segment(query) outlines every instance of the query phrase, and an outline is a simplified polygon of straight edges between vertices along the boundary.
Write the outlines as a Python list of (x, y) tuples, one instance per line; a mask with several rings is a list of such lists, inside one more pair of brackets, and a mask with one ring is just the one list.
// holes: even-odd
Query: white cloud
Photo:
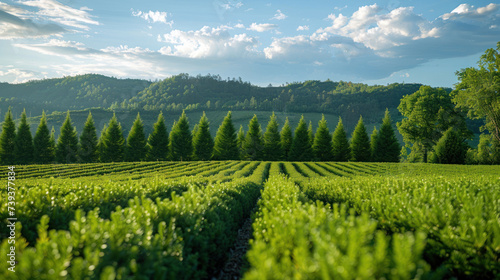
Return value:
[(242, 29), (246, 27), (242, 24), (240, 23), (237, 24), (233, 27), (237, 28), (241, 28)]
[(282, 11), (278, 9), (276, 13), (273, 18), (270, 19), (283, 20), (287, 18), (287, 16), (286, 15), (281, 12)]
[(243, 6), (243, 2), (229, 1), (224, 3), (219, 3), (219, 6), (226, 10), (238, 9), (239, 8)]
[(168, 18), (167, 12), (153, 11), (144, 12), (142, 11), (137, 11), (132, 10), (132, 15), (138, 17), (142, 18), (150, 23), (157, 23), (157, 22), (166, 24), (172, 26), (174, 22), (172, 21), (167, 21), (167, 16)]
[(0, 70), (0, 76), (3, 80), (7, 80), (12, 83), (23, 83), (32, 80), (37, 79), (41, 79), (46, 78), (46, 73), (42, 73), (34, 71), (28, 70), (24, 70), (16, 68), (12, 68), (12, 66), (7, 66), (5, 70)]
[(275, 24), (264, 23), (262, 24), (252, 23), (249, 28), (246, 29), (249, 30), (260, 32), (263, 32), (275, 29), (279, 26)]
[(475, 9), (475, 6), (467, 4), (462, 4), (449, 13), (447, 13), (441, 16), (443, 20), (455, 19), (465, 17), (474, 18), (478, 18), (488, 16), (494, 13), (494, 12), (498, 11), (499, 5), (491, 3), (489, 5)]
[(303, 25), (305, 26), (298, 26), (296, 30), (299, 31), (305, 31), (309, 30), (309, 26), (307, 25)]
[(13, 14), (8, 13), (0, 10), (0, 39), (30, 38), (45, 37), (61, 34), (67, 31), (58, 25), (53, 23), (43, 24), (39, 24), (34, 22), (30, 19), (23, 19)]

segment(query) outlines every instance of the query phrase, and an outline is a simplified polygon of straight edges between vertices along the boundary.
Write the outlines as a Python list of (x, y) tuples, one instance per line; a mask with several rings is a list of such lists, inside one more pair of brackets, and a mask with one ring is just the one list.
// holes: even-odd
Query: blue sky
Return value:
[(500, 4), (489, 1), (381, 1), (236, 1), (231, 0), (199, 1), (110, 1), (78, 0), (72, 1), (30, 0), (26, 1), (0, 1), (0, 82), (21, 82), (29, 80), (89, 73), (97, 73), (122, 78), (161, 79), (181, 73), (198, 74), (218, 74), (222, 77), (238, 77), (257, 85), (279, 85), (287, 82), (330, 79), (377, 84), (397, 82), (414, 82), (438, 86), (452, 87), (457, 81), (454, 71), (476, 65), (480, 55), (488, 48), (493, 48), (500, 39)]

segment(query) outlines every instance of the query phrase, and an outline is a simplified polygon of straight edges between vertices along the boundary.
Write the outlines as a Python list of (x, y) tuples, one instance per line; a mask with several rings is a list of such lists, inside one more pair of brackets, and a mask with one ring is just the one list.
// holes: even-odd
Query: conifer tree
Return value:
[(56, 159), (56, 145), (55, 130), (54, 126), (52, 126), (51, 131), (49, 142), (50, 150), (50, 156), (51, 162), (54, 162)]
[(241, 159), (241, 155), (243, 154), (243, 144), (245, 140), (245, 133), (243, 129), (243, 125), (240, 125), (240, 128), (237, 135), (237, 145), (240, 157)]
[(141, 161), (145, 159), (147, 150), (146, 147), (146, 142), (143, 125), (139, 112), (136, 118), (128, 135), (125, 150), (125, 161)]
[(102, 155), (100, 158), (105, 162), (123, 162), (124, 158), (125, 141), (120, 123), (118, 121), (114, 113), (111, 119), (105, 132), (101, 137), (103, 137), (102, 142)]
[(153, 132), (149, 135), (148, 140), (148, 153), (147, 158), (152, 161), (161, 160), (167, 160), (169, 148), (168, 149), (169, 141), (169, 137), (165, 123), (165, 121), (162, 112), (158, 116), (157, 122), (153, 125)]
[(451, 126), (443, 135), (438, 142), (434, 148), (434, 152), (436, 156), (439, 163), (446, 164), (464, 164), (468, 147), (466, 143), (464, 138), (460, 136), (458, 132), (453, 129)]
[(10, 106), (6, 115), (2, 127), (2, 133), (0, 137), (0, 160), (2, 164), (11, 164), (15, 163), (15, 152), (14, 152), (16, 133), (16, 129), (11, 110)]
[(105, 154), (105, 150), (104, 141), (106, 137), (107, 125), (108, 124), (104, 124), (103, 128), (100, 135), (97, 146), (98, 157), (100, 162), (105, 162), (108, 161), (104, 158)]
[(401, 147), (396, 137), (392, 124), (391, 118), (388, 109), (386, 109), (384, 118), (380, 127), (380, 131), (378, 133), (376, 145), (376, 149), (374, 152), (374, 160), (378, 162), (399, 162), (400, 158), (400, 151)]
[(193, 138), (193, 158), (196, 160), (210, 160), (213, 152), (214, 140), (213, 140), (209, 130), (209, 122), (204, 111), (200, 120)]
[(39, 124), (33, 140), (34, 148), (34, 152), (33, 156), (34, 162), (39, 163), (48, 163), (53, 161), (53, 152), (50, 141), (51, 136), (47, 124), (46, 115), (44, 111), (42, 113), (42, 117)]
[(249, 160), (262, 160), (263, 155), (264, 147), (262, 136), (262, 131), (256, 115), (250, 120), (248, 125), (248, 129), (243, 146), (243, 154), (242, 159)]
[(309, 122), (308, 130), (308, 134), (309, 140), (311, 146), (311, 148), (314, 143), (314, 134), (313, 130), (312, 121)]
[(303, 114), (295, 131), (295, 135), (293, 139), (288, 158), (288, 160), (293, 161), (308, 161), (312, 160), (312, 148), (310, 144), (310, 140), (307, 125), (304, 119)]
[(278, 124), (276, 116), (273, 112), (267, 125), (266, 130), (263, 137), (264, 143), (264, 160), (271, 161), (276, 161), (282, 159), (283, 152), (280, 141), (280, 134), (278, 128)]
[(333, 161), (339, 161), (344, 162), (349, 160), (351, 156), (350, 147), (347, 137), (346, 131), (344, 129), (343, 123), (341, 118), (339, 116), (339, 121), (337, 126), (333, 134), (332, 139), (332, 147)]
[(280, 142), (282, 149), (283, 152), (282, 159), (288, 159), (293, 140), (292, 132), (289, 121), (288, 116), (285, 121), (285, 123), (280, 133)]
[(235, 160), (239, 159), (239, 152), (237, 144), (236, 134), (234, 126), (232, 122), (232, 115), (230, 110), (227, 115), (224, 119), (222, 123), (219, 127), (215, 139), (214, 144), (213, 155), (213, 159), (218, 160)]
[(82, 133), (80, 136), (80, 145), (79, 152), (80, 160), (83, 162), (89, 163), (93, 162), (97, 162), (98, 158), (97, 143), (98, 142), (96, 130), (92, 116), (90, 111), (83, 129)]
[(73, 126), (71, 120), (69, 111), (68, 110), (66, 118), (61, 128), (59, 137), (57, 141), (56, 150), (56, 160), (60, 163), (70, 163), (77, 162), (78, 158), (78, 139), (76, 130)]
[[(370, 161), (371, 157), (370, 142), (366, 131), (366, 127), (364, 125), (362, 117), (361, 116), (356, 126), (351, 138), (351, 160), (354, 161), (365, 162)], [(398, 156), (399, 154), (399, 148), (398, 150)]]
[(182, 114), (179, 119), (174, 125), (170, 134), (170, 152), (172, 160), (177, 161), (183, 161), (190, 160), (193, 152), (191, 131), (189, 129), (189, 123), (184, 110)]
[(24, 110), (21, 116), (21, 120), (18, 127), (15, 140), (14, 151), (16, 158), (16, 162), (20, 164), (27, 164), (33, 162), (33, 157), (34, 151), (33, 144), (33, 140), (29, 125), (27, 121), (26, 111)]
[[(377, 140), (378, 132), (375, 126), (374, 129), (370, 137), (370, 143), (371, 159), (372, 161), (376, 161), (376, 157), (375, 154), (377, 150)], [(406, 150), (405, 151), (406, 153)], [(401, 155), (401, 152), (400, 153)]]
[(321, 161), (329, 161), (333, 160), (332, 147), (332, 137), (329, 131), (325, 117), (322, 114), (322, 119), (319, 121), (317, 130), (314, 139), (312, 147), (315, 159)]

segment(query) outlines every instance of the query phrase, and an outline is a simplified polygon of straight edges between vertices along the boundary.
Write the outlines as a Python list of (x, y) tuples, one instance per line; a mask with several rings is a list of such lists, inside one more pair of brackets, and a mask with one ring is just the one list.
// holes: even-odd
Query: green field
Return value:
[[(477, 166), (382, 163), (209, 161), (205, 162), (151, 162), (16, 166), (12, 174), (6, 165), (4, 170), (0, 217), (4, 224), (0, 229), (0, 279), (211, 279), (218, 276), (229, 259), (244, 223), (250, 219), (253, 231), (243, 265), (239, 268), (243, 279), (493, 279), (500, 276), (500, 166)], [(16, 217), (15, 229), (6, 226), (8, 218)], [(10, 264), (14, 245), (15, 263)], [(8, 182), (14, 183), (9, 191)]]

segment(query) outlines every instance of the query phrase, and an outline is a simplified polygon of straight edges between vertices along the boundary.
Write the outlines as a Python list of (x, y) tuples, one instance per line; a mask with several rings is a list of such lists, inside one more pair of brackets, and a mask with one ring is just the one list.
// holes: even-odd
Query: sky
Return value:
[(240, 1), (236, 0), (134, 1), (76, 0), (72, 1), (29, 0), (25, 1), (0, 1), (0, 82), (20, 83), (30, 80), (94, 73), (121, 78), (137, 78), (155, 81), (182, 73), (193, 75), (215, 74), (225, 78), (239, 78), (260, 86), (277, 85), (308, 80), (349, 81), (383, 85), (396, 82), (417, 83), (450, 88), (458, 82), (455, 72), (463, 68), (477, 66), (477, 62), (486, 49), (495, 47), (500, 38), (500, 3), (477, 0), (465, 2), (446, 0), (394, 1)]

